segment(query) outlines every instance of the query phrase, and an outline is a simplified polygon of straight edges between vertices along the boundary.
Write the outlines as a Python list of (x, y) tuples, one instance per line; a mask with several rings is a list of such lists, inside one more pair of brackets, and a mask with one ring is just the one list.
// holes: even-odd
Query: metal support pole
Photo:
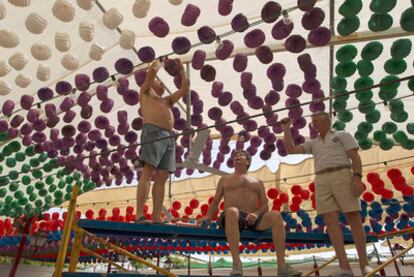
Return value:
[[(329, 0), (329, 15), (330, 13), (329, 22), (329, 26), (332, 36), (335, 36), (335, 21), (334, 23), (335, 17), (335, 1), (333, 0)], [(329, 47), (329, 80), (328, 82), (330, 83), (333, 77), (333, 73), (334, 71), (333, 67), (334, 61), (334, 47), (335, 47), (332, 43)], [(329, 97), (330, 95), (329, 104), (329, 113), (332, 119), (333, 111), (333, 107), (332, 103), (333, 103), (332, 99), (333, 95), (333, 90), (332, 90), (329, 85)]]
[(57, 258), (55, 268), (54, 277), (61, 277), (65, 261), (67, 250), (69, 243), (71, 231), (73, 226), (72, 226), (75, 216), (76, 199), (79, 191), (79, 186), (75, 185), (72, 190), (71, 200), (70, 200), (66, 219), (64, 224), (64, 228)]
[(23, 233), (19, 243), (18, 249), (15, 256), (13, 265), (11, 270), (9, 274), (9, 277), (14, 277), (16, 274), (17, 270), (21, 257), (22, 253), (24, 249), (27, 238), (27, 234), (29, 233), (31, 225), (33, 218), (29, 218), (25, 223), (24, 229), (24, 233)]
[(190, 276), (191, 274), (191, 255), (188, 255), (187, 260), (188, 265), (187, 268), (187, 275)]
[(318, 271), (323, 268), (327, 266), (336, 260), (338, 258), (335, 256), (333, 257), (329, 260), (324, 263), (320, 266), (305, 274), (303, 275), (306, 276), (310, 276), (317, 271)]
[(315, 255), (314, 257), (313, 255), (313, 259), (314, 265), (313, 263), (313, 268), (315, 271), (315, 276), (320, 276), (319, 270), (318, 269), (318, 265), (316, 259)]
[[(385, 239), (387, 240), (387, 243), (389, 247), (392, 258), (393, 257), (395, 256), (394, 253), (393, 248), (392, 250), (392, 246), (390, 242), (389, 238)], [(401, 277), (401, 274), (398, 264), (396, 260), (394, 260), (394, 264), (396, 271), (399, 277), (400, 275)]]
[(111, 266), (113, 262), (113, 254), (114, 254), (112, 250), (108, 250), (109, 255), (109, 259), (108, 259), (109, 261), (107, 269), (107, 274), (111, 273)]
[[(186, 117), (187, 125), (186, 127), (188, 131), (191, 127), (191, 92), (190, 73), (190, 65), (188, 62), (186, 65), (186, 72), (187, 78), (189, 85), (189, 90), (186, 96), (187, 97), (186, 106)], [(189, 145), (188, 150), (189, 154), (191, 152), (192, 142), (191, 138), (192, 134), (189, 134)]]
[[(377, 249), (375, 245), (375, 242), (373, 245), (375, 253), (377, 260), (377, 265), (381, 265), (382, 263), (379, 256)], [(385, 271), (383, 268), (380, 271), (380, 275), (382, 276), (386, 276)]]

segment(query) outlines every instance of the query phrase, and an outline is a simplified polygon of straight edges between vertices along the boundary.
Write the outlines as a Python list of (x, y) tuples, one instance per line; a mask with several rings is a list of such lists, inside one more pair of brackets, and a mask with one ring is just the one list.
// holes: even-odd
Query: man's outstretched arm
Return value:
[(154, 60), (150, 65), (147, 72), (145, 80), (141, 87), (141, 93), (149, 93), (153, 84), (155, 77), (158, 71), (161, 66), (160, 62), (158, 60)]
[(177, 59), (176, 60), (177, 65), (180, 67), (181, 80), (180, 89), (170, 95), (165, 97), (166, 100), (170, 102), (171, 106), (172, 105), (179, 101), (183, 96), (187, 95), (187, 94), (189, 90), (189, 82), (188, 80), (183, 66), (181, 60)]
[(284, 134), (284, 138), (283, 139), (286, 151), (289, 154), (304, 154), (305, 152), (305, 150), (303, 146), (301, 145), (297, 145), (295, 146), (292, 141), (291, 132), (290, 125), (291, 127), (291, 121), (289, 118), (285, 118), (281, 120)]

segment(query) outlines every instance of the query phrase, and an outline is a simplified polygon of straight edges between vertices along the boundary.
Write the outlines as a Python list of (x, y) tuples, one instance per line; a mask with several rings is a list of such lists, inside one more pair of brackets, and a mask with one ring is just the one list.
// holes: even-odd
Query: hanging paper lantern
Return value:
[(328, 28), (324, 27), (318, 27), (310, 32), (308, 35), (308, 41), (312, 44), (316, 46), (323, 46), (327, 45), (330, 41), (331, 37), (331, 32)]
[(182, 15), (181, 20), (181, 24), (188, 27), (194, 25), (196, 22), (201, 12), (199, 7), (196, 6), (191, 4), (188, 4), (185, 9)]
[(263, 44), (265, 40), (265, 36), (264, 32), (260, 29), (254, 29), (246, 34), (244, 38), (244, 42), (246, 46), (250, 48), (254, 48), (258, 47)]
[(312, 8), (312, 9), (305, 13), (304, 14), (301, 22), (303, 27), (307, 30), (313, 30), (319, 27), (322, 23), (325, 17), (325, 14), (323, 10), (319, 8)]
[(261, 11), (261, 17), (263, 21), (267, 23), (271, 23), (277, 20), (281, 13), (282, 9), (279, 3), (272, 1), (268, 1), (263, 7)]
[(198, 37), (200, 41), (204, 44), (209, 44), (215, 41), (216, 37), (216, 35), (213, 29), (207, 26), (202, 26), (204, 27), (199, 28), (197, 32)]
[(289, 52), (295, 53), (299, 53), (303, 51), (306, 47), (306, 42), (304, 38), (302, 36), (298, 35), (291, 35), (285, 40), (284, 44), (286, 48)]
[(189, 40), (185, 37), (176, 37), (172, 42), (172, 48), (175, 54), (182, 55), (187, 53), (191, 48), (191, 44)]
[(246, 16), (240, 13), (239, 13), (232, 19), (231, 23), (232, 29), (236, 32), (243, 32), (248, 29), (249, 25), (248, 20)]
[(121, 58), (116, 61), (115, 66), (116, 71), (120, 73), (125, 75), (130, 74), (133, 70), (134, 66), (132, 62), (129, 59), (125, 58)]
[(109, 73), (107, 69), (108, 68), (102, 67), (97, 67), (93, 72), (93, 78), (96, 82), (100, 83), (104, 81), (109, 78)]
[(167, 36), (170, 30), (168, 23), (162, 18), (160, 17), (154, 17), (149, 21), (148, 26), (149, 30), (156, 36), (161, 38)]
[(364, 60), (368, 60), (371, 61), (377, 59), (381, 54), (383, 50), (383, 46), (381, 42), (375, 41), (371, 41), (373, 42), (370, 42), (363, 47), (361, 52), (361, 56)]
[(294, 26), (293, 22), (286, 22), (286, 21), (282, 19), (277, 22), (276, 22), (271, 31), (272, 37), (277, 40), (281, 40), (284, 39), (289, 36), (292, 31), (294, 27)]
[(370, 30), (374, 32), (378, 32), (387, 30), (392, 26), (393, 22), (392, 16), (388, 14), (383, 14), (375, 13), (371, 15), (371, 17), (368, 22), (368, 26)]
[(231, 13), (233, 6), (233, 0), (219, 0), (218, 5), (218, 13), (223, 16), (229, 15)]
[(141, 61), (145, 63), (148, 63), (155, 59), (155, 53), (152, 47), (148, 46), (144, 47), (143, 47), (138, 50), (138, 56)]
[(360, 26), (360, 21), (358, 17), (357, 16), (353, 16), (351, 17), (346, 17), (341, 19), (337, 26), (337, 32), (342, 36), (347, 36), (351, 34), (357, 30)]
[(339, 14), (340, 14), (346, 18), (353, 17), (355, 16), (361, 11), (362, 7), (362, 1), (360, 0), (345, 0), (341, 5), (338, 10)]
[(197, 70), (200, 70), (204, 64), (204, 63), (206, 56), (206, 52), (202, 50), (196, 50), (193, 55), (191, 62), (193, 68)]
[(206, 64), (207, 65), (203, 65), (200, 71), (200, 75), (202, 79), (208, 82), (213, 82), (216, 76), (216, 71), (214, 67), (210, 65)]

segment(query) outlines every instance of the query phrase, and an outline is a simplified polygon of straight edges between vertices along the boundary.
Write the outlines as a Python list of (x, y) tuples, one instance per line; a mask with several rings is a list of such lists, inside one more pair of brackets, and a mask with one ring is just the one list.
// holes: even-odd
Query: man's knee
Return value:
[(238, 220), (239, 216), (239, 210), (236, 208), (234, 207), (230, 207), (225, 209), (225, 218), (226, 222), (228, 220)]
[(338, 213), (336, 212), (329, 212), (324, 214), (323, 215), (324, 221), (327, 226), (337, 224), (339, 220)]
[(272, 226), (280, 226), (283, 222), (283, 220), (281, 216), (280, 212), (271, 210), (273, 211), (266, 212), (271, 222)]
[(349, 212), (345, 214), (346, 218), (350, 225), (351, 224), (355, 224), (362, 223), (361, 215), (359, 211), (352, 211), (354, 212)]
[(156, 173), (155, 178), (155, 182), (158, 183), (163, 183), (168, 179), (169, 173), (168, 171), (160, 170), (162, 171), (158, 170)]

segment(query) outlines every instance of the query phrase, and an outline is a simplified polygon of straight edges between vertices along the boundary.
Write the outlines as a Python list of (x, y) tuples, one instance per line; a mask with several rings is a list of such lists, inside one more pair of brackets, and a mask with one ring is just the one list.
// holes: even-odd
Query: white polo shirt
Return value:
[(303, 144), (304, 149), (306, 154), (311, 154), (314, 156), (315, 172), (320, 171), (324, 169), (346, 165), (351, 165), (351, 162), (349, 158), (346, 153), (346, 151), (359, 148), (355, 140), (352, 135), (345, 131), (331, 131), (326, 134), (324, 141), (320, 136), (314, 139), (307, 141)]

